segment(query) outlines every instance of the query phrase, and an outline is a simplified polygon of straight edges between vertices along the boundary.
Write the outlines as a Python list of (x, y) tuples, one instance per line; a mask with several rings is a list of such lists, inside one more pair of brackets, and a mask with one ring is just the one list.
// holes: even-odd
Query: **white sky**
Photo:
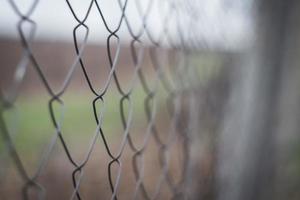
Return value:
[[(193, 28), (194, 33), (207, 45), (216, 46), (235, 46), (246, 39), (251, 35), (251, 23), (248, 10), (250, 0), (227, 0), (230, 4), (225, 10), (224, 5), (225, 0), (197, 0), (193, 2), (193, 7), (199, 19)], [(63, 0), (40, 0), (37, 7), (31, 17), (37, 24), (37, 30), (35, 38), (41, 40), (63, 40), (72, 41), (72, 32), (77, 23), (68, 8), (67, 3)], [(7, 0), (0, 0), (0, 37), (8, 37), (17, 38), (18, 36), (16, 25), (20, 18), (15, 14)], [(103, 43), (109, 35), (94, 5), (86, 23), (90, 28), (89, 38), (88, 41), (94, 43)], [(166, 13), (164, 7), (164, 0), (155, 0), (151, 13), (147, 22), (152, 34), (157, 36), (164, 26), (161, 20)], [(121, 15), (120, 8), (116, 0), (100, 0), (99, 3), (110, 27), (115, 27)], [(126, 13), (135, 32), (141, 25), (141, 19), (135, 6), (135, 1), (140, 1), (141, 5), (145, 8), (149, 0), (129, 0), (127, 6)], [(71, 3), (75, 11), (81, 19), (84, 16), (90, 1), (84, 0), (72, 0)], [(32, 0), (15, 0), (22, 12), (26, 12)], [(128, 42), (130, 38), (129, 33), (123, 25), (119, 33), (122, 42)], [(189, 0), (180, 0), (184, 2)], [(26, 29), (26, 25), (23, 27)]]

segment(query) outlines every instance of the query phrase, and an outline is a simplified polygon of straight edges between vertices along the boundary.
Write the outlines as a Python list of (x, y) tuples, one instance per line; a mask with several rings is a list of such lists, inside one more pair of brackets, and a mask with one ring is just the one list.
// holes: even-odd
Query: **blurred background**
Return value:
[(300, 72), (299, 63), (299, 14), (300, 4), (295, 0), (147, 0), (84, 1), (2, 0), (0, 4), (0, 100), (0, 199), (218, 199), (222, 200), (255, 199), (300, 199), (300, 143), (299, 138), (300, 93), (298, 89)]

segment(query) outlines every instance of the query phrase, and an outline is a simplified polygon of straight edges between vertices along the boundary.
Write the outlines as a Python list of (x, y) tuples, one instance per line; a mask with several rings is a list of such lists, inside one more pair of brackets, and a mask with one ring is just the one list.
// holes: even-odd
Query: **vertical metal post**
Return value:
[(217, 188), (219, 200), (248, 200), (273, 199), (274, 189), (274, 171), (276, 150), (274, 147), (274, 134), (277, 130), (277, 121), (279, 94), (279, 90), (281, 82), (281, 74), (283, 67), (284, 53), (286, 42), (286, 26), (290, 10), (292, 6), (292, 0), (261, 0), (256, 2), (256, 37), (253, 45), (237, 65), (235, 72), (235, 80), (232, 81), (233, 89), (227, 109), (227, 115), (224, 121), (223, 130), (220, 136), (219, 145), (219, 156), (217, 172)]

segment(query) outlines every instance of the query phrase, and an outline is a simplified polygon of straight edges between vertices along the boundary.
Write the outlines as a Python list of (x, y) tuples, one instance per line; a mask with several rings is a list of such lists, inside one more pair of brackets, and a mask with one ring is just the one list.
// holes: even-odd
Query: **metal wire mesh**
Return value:
[[(191, 135), (197, 123), (197, 114), (195, 94), (195, 72), (190, 59), (191, 55), (199, 45), (192, 29), (197, 20), (193, 7), (195, 2), (189, 1), (174, 1), (168, 0), (156, 3), (163, 4), (166, 8), (159, 18), (163, 27), (158, 33), (154, 34), (148, 24), (155, 1), (150, 1), (146, 4), (133, 0), (117, 1), (119, 8), (118, 22), (116, 27), (111, 26), (105, 15), (100, 1), (94, 0), (89, 1), (89, 5), (83, 17), (78, 15), (73, 7), (72, 1), (66, 0), (67, 12), (71, 13), (77, 24), (73, 30), (73, 42), (76, 55), (72, 65), (68, 66), (68, 72), (58, 90), (51, 84), (37, 55), (33, 48), (36, 33), (39, 26), (32, 18), (33, 13), (39, 9), (40, 0), (29, 1), (27, 11), (20, 7), (17, 1), (9, 0), (9, 8), (19, 19), (16, 28), (22, 48), (22, 55), (15, 69), (9, 86), (1, 90), (0, 125), (2, 142), (1, 149), (1, 163), (2, 169), (9, 158), (17, 169), (18, 175), (22, 180), (22, 191), (21, 195), (23, 199), (32, 199), (32, 195), (40, 199), (49, 199), (49, 192), (40, 180), (44, 172), (57, 145), (61, 146), (68, 162), (72, 167), (72, 173), (69, 178), (72, 185), (72, 191), (68, 199), (85, 199), (81, 191), (87, 166), (97, 145), (101, 145), (109, 158), (106, 164), (107, 169), (95, 169), (107, 172), (107, 177), (101, 177), (101, 183), (110, 186), (110, 199), (118, 199), (122, 192), (119, 188), (124, 174), (133, 172), (135, 181), (132, 192), (128, 196), (132, 199), (188, 199), (188, 171), (190, 163), (189, 153)], [(10, 112), (17, 113), (15, 105), (29, 67), (33, 68), (40, 81), (38, 84), (47, 92), (49, 118), (54, 131), (47, 144), (41, 152), (37, 167), (29, 170), (24, 166), (23, 153), (16, 148), (14, 131), (9, 128), (10, 124), (5, 118), (5, 113)], [(92, 108), (90, 118), (94, 118), (95, 129), (88, 146), (79, 150), (85, 152), (85, 156), (80, 160), (74, 158), (74, 153), (70, 150), (63, 131), (65, 108), (67, 104), (64, 99), (64, 95), (68, 90), (75, 73), (78, 69), (88, 87), (88, 92), (93, 96), (93, 100), (86, 99)], [(99, 13), (98, 20), (104, 24), (107, 34), (106, 45), (108, 66), (97, 66), (103, 68), (110, 68), (99, 90), (99, 85), (95, 85), (90, 77), (89, 67), (84, 57), (85, 49), (88, 44), (90, 27), (86, 23), (92, 10)], [(123, 128), (117, 150), (113, 150), (110, 141), (109, 132), (102, 129), (105, 122), (107, 103), (113, 99), (107, 95), (114, 83), (117, 90), (119, 105), (114, 108), (118, 113)], [(118, 62), (122, 49), (120, 34), (121, 26), (125, 27), (130, 37), (128, 45), (130, 49), (130, 58), (134, 69), (125, 87), (120, 79), (121, 75), (116, 71), (123, 66)], [(139, 130), (140, 140), (139, 144), (133, 139), (131, 127), (137, 122), (133, 120), (134, 100), (133, 94), (139, 86), (144, 94), (142, 115), (147, 119), (145, 127)], [(145, 183), (145, 179), (150, 179), (145, 174), (145, 167), (152, 164), (146, 161), (145, 151), (158, 150), (156, 156), (159, 161), (159, 169), (151, 174), (156, 178), (150, 188)], [(130, 22), (126, 13), (129, 2), (133, 4), (138, 12), (142, 23), (138, 27)], [(169, 122), (165, 124), (163, 131), (159, 128), (160, 124), (158, 114), (161, 100), (167, 111)], [(177, 152), (174, 157), (182, 157), (179, 161), (177, 179), (173, 176), (171, 162), (174, 156), (174, 148)], [(147, 56), (149, 58), (152, 75), (144, 62)], [(124, 169), (124, 162), (131, 164), (132, 168)], [(124, 154), (130, 154), (130, 160), (123, 160)], [(15, 115), (12, 126), (19, 126)], [(168, 196), (163, 196), (164, 190), (168, 190)], [(160, 97), (161, 92), (166, 94), (165, 98)], [(97, 172), (93, 172), (93, 176), (97, 176)], [(3, 173), (1, 180), (5, 181)]]

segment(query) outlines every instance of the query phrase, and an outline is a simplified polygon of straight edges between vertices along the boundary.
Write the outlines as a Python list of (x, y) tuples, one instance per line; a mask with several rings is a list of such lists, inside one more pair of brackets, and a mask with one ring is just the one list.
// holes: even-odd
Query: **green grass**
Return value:
[[(14, 143), (19, 153), (20, 152), (25, 152), (29, 154), (34, 153), (37, 149), (41, 149), (49, 142), (51, 137), (55, 134), (55, 129), (50, 117), (50, 114), (48, 106), (49, 97), (36, 93), (36, 94), (19, 98), (15, 105), (16, 109), (4, 112), (5, 121), (8, 126), (10, 134), (15, 131)], [(85, 140), (89, 141), (96, 129), (97, 125), (94, 117), (92, 103), (94, 97), (89, 94), (76, 91), (72, 91), (61, 97), (65, 104), (62, 125), (62, 133), (67, 142), (72, 140), (72, 142), (76, 141)], [(105, 107), (104, 111), (102, 127), (105, 133), (106, 137), (111, 138), (123, 132), (123, 128), (120, 116), (120, 103), (121, 95), (114, 91), (107, 93), (104, 99), (104, 103), (101, 102), (97, 104), (97, 108), (100, 112)], [(146, 96), (142, 88), (137, 88), (133, 93), (131, 97), (135, 117), (138, 118), (144, 114), (144, 100)], [(55, 116), (60, 119), (60, 111), (62, 110), (58, 103), (54, 103)], [(125, 109), (128, 113), (128, 103), (125, 103)], [(3, 144), (1, 142), (2, 138), (0, 140), (0, 148)]]
[[(50, 140), (54, 133), (56, 132), (51, 120), (48, 105), (49, 97), (37, 92), (30, 95), (26, 94), (19, 98), (15, 105), (16, 109), (11, 111), (5, 112), (5, 120), (10, 133), (16, 131), (14, 142), (16, 147), (19, 152), (25, 152), (29, 154), (34, 152), (38, 149), (42, 149)], [(85, 143), (87, 139), (91, 138), (96, 128), (96, 123), (93, 112), (92, 102), (95, 97), (85, 91), (74, 91), (69, 91), (61, 97), (65, 104), (64, 111), (64, 115), (62, 123), (62, 133), (68, 143), (69, 140), (76, 141), (81, 141)], [(114, 90), (111, 90), (104, 96), (105, 104), (101, 103), (97, 104), (99, 109), (105, 107), (103, 123), (102, 127), (106, 136), (112, 138), (123, 133), (123, 129), (120, 116), (120, 103), (121, 95)], [(141, 86), (135, 88), (131, 96), (133, 108), (133, 114), (136, 121), (133, 123), (139, 123), (138, 120), (145, 120), (144, 106), (144, 102), (146, 95)], [(201, 62), (197, 59), (193, 61), (199, 76), (199, 80), (205, 80), (212, 76), (217, 71), (215, 58), (207, 59), (201, 58)], [(159, 102), (163, 101), (167, 94), (161, 87), (158, 92), (158, 96)], [(55, 103), (55, 116), (59, 118), (61, 108), (58, 103)], [(2, 138), (0, 140), (0, 147), (3, 145)], [(128, 112), (128, 102), (125, 110)], [(14, 113), (18, 114), (18, 121)]]

